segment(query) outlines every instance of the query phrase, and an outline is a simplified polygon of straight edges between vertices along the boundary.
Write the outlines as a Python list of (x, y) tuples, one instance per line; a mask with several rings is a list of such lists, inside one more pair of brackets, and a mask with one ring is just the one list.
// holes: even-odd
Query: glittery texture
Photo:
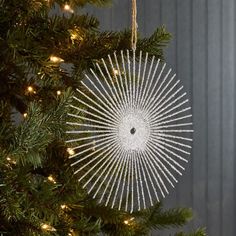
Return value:
[(92, 196), (99, 198), (99, 202), (131, 212), (148, 207), (169, 193), (168, 187), (174, 187), (177, 182), (177, 176), (181, 175), (190, 154), (192, 126), (189, 103), (180, 81), (175, 78), (175, 74), (171, 74), (171, 69), (167, 70), (165, 65), (153, 57), (149, 58), (147, 53), (144, 58), (141, 51), (137, 58), (134, 52), (122, 52), (118, 55), (108, 56), (108, 62), (102, 59), (102, 63), (97, 65), (96, 74), (91, 68), (91, 73), (86, 75), (87, 80), (82, 83), (87, 92), (77, 90), (79, 94), (73, 97), (75, 102), (71, 107), (76, 113), (68, 113), (69, 117), (77, 118), (79, 122), (66, 122), (71, 129), (67, 131), (71, 138), (66, 142), (71, 144), (80, 143), (79, 147), (74, 145), (73, 149), (76, 153), (70, 157), (74, 159), (73, 165), (79, 180)]

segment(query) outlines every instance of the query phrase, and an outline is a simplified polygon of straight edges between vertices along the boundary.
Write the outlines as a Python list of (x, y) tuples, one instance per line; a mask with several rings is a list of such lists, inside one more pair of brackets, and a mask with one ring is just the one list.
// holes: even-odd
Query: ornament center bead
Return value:
[(149, 122), (145, 118), (145, 113), (143, 110), (139, 110), (139, 109), (134, 110), (132, 108), (125, 110), (118, 125), (118, 137), (122, 148), (127, 151), (144, 151), (146, 148), (146, 144), (149, 138), (150, 130)]
[(137, 130), (133, 127), (130, 131), (131, 134), (134, 135), (136, 131)]

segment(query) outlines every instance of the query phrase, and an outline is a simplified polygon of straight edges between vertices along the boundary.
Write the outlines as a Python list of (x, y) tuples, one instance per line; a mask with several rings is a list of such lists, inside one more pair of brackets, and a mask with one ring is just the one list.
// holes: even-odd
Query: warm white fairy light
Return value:
[(27, 90), (29, 93), (33, 93), (34, 92), (34, 88), (32, 86), (28, 86), (27, 89)]
[(59, 96), (63, 93), (59, 90), (57, 92), (58, 97)]
[(42, 224), (41, 227), (43, 230), (48, 231), (54, 232), (57, 230), (55, 228), (47, 224)]
[(67, 205), (63, 204), (62, 206), (61, 204), (61, 209), (65, 210), (66, 209), (68, 208)]
[(125, 219), (124, 224), (128, 225), (130, 223), (128, 222), (130, 221), (126, 220)]
[[(147, 53), (143, 58), (142, 51), (136, 56), (134, 51), (131, 56), (128, 50), (126, 54), (122, 51), (120, 55), (108, 56), (109, 66), (102, 58), (102, 63), (97, 64), (97, 74), (91, 69), (91, 74), (86, 76), (86, 83), (82, 80), (82, 84), (87, 91), (78, 90), (78, 96), (74, 96), (74, 102), (71, 106), (75, 113), (68, 113), (69, 117), (74, 117), (73, 122), (66, 123), (74, 129), (66, 132), (72, 136), (66, 143), (80, 143), (72, 149), (77, 151), (69, 157), (76, 158), (72, 166), (77, 167), (74, 174), (81, 173), (79, 180), (83, 182), (83, 187), (88, 189), (88, 193), (93, 193), (93, 197), (99, 197), (101, 202), (112, 207), (117, 206), (120, 210), (124, 205), (124, 210), (129, 211), (140, 210), (154, 204), (169, 193), (169, 187), (174, 187), (178, 181), (177, 176), (181, 175), (190, 154), (192, 140), (189, 136), (193, 132), (192, 126), (189, 102), (179, 80), (175, 79), (175, 74), (171, 75), (171, 70), (166, 70), (166, 66), (154, 57), (150, 58)], [(79, 118), (75, 123), (74, 118)], [(129, 224), (130, 220), (124, 222)]]
[(116, 69), (113, 70), (113, 71), (115, 75), (118, 75), (119, 73), (120, 72)]
[(50, 61), (54, 63), (60, 63), (65, 61), (61, 58), (53, 55), (51, 56), (50, 57)]
[(73, 13), (74, 11), (69, 4), (65, 4), (64, 6), (64, 10), (69, 12)]
[(23, 113), (23, 117), (25, 118), (29, 115), (27, 113)]
[(41, 227), (41, 228), (46, 230), (47, 229), (49, 228), (49, 225), (45, 224), (44, 223)]
[(69, 30), (70, 34), (70, 38), (73, 44), (76, 40), (78, 42), (82, 42), (84, 39), (84, 33), (80, 30), (77, 28), (76, 28), (72, 30)]
[(56, 181), (52, 175), (49, 175), (48, 178), (49, 181), (55, 184), (56, 182)]
[(129, 219), (124, 221), (124, 224), (129, 225), (130, 225), (135, 218), (133, 217)]
[(64, 9), (66, 10), (70, 10), (71, 9), (69, 5), (67, 4), (65, 4)]
[(68, 234), (68, 236), (73, 236), (74, 234), (74, 230), (72, 229), (71, 228)]
[(70, 156), (74, 155), (75, 153), (74, 149), (70, 148), (67, 148), (67, 151)]
[(72, 228), (68, 234), (68, 236), (73, 236), (74, 234), (74, 230)]
[(71, 37), (70, 37), (73, 42), (76, 38), (77, 40), (77, 34), (75, 33), (71, 33)]

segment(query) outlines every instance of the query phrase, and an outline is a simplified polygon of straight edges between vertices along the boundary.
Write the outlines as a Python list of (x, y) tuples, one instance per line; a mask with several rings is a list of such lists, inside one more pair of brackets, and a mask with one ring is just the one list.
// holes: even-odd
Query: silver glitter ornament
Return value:
[(71, 106), (74, 112), (67, 114), (75, 120), (66, 122), (70, 128), (67, 132), (71, 138), (67, 141), (76, 153), (70, 157), (76, 159), (72, 164), (79, 180), (92, 196), (97, 198), (106, 205), (131, 212), (146, 208), (158, 201), (169, 193), (169, 186), (174, 187), (177, 182), (177, 176), (182, 174), (184, 166), (190, 156), (192, 126), (189, 102), (181, 85), (175, 74), (171, 75), (171, 69), (166, 70), (166, 66), (154, 57), (149, 58), (148, 53), (143, 57), (141, 50), (137, 58), (134, 51), (125, 53), (121, 51), (119, 55), (108, 56), (107, 63), (102, 58), (102, 63), (97, 65), (98, 73), (91, 69), (91, 74), (86, 75), (87, 81), (81, 81), (86, 91), (78, 90), (78, 96), (74, 96), (74, 102)]

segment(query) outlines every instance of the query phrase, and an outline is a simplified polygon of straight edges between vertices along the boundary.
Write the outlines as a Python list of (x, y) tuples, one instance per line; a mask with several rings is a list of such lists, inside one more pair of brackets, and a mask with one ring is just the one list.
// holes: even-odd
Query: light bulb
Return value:
[(70, 30), (70, 37), (73, 43), (74, 43), (75, 40), (82, 42), (84, 40), (83, 36), (84, 37), (83, 33), (77, 29), (73, 30)]
[(64, 10), (68, 11), (72, 13), (74, 12), (72, 8), (71, 9), (70, 5), (66, 4), (64, 6)]
[(64, 61), (62, 58), (55, 56), (51, 55), (53, 56), (50, 56), (50, 61), (54, 63), (60, 63)]
[(116, 69), (113, 70), (115, 71), (113, 71), (115, 75), (118, 75), (119, 73), (120, 72)]
[(64, 7), (65, 10), (70, 10), (71, 9), (69, 5), (67, 3)]
[(67, 208), (67, 205), (61, 205), (61, 209), (63, 209), (63, 210)]
[(24, 113), (23, 116), (25, 118), (29, 115), (26, 113)]
[(126, 220), (125, 219), (124, 224), (129, 225), (130, 225), (130, 222), (134, 220), (134, 217), (133, 217), (128, 220)]
[(28, 86), (27, 89), (28, 92), (30, 93), (34, 92), (34, 90), (32, 86)]
[(48, 175), (48, 180), (51, 182), (55, 184), (56, 182), (52, 175), (50, 175), (49, 177)]
[(71, 33), (71, 37), (70, 37), (72, 41), (76, 39), (77, 38), (77, 34), (75, 33)]
[(40, 227), (43, 229), (48, 229), (49, 227), (49, 225), (45, 224), (44, 224)]
[(47, 224), (42, 224), (41, 227), (43, 230), (51, 231), (55, 231), (57, 230), (53, 227)]
[(57, 92), (58, 97), (60, 94), (61, 96), (61, 91), (59, 89)]
[(69, 155), (74, 155), (75, 153), (75, 151), (71, 148), (67, 148), (67, 153), (68, 151)]
[(73, 232), (74, 232), (72, 228), (68, 234), (68, 236), (73, 236)]

